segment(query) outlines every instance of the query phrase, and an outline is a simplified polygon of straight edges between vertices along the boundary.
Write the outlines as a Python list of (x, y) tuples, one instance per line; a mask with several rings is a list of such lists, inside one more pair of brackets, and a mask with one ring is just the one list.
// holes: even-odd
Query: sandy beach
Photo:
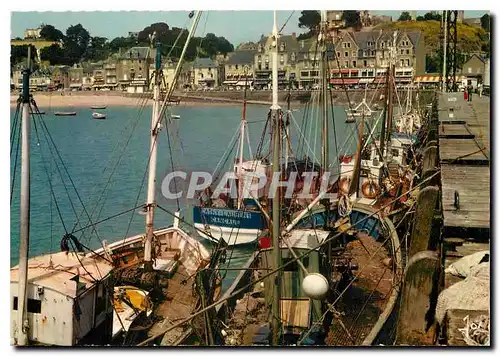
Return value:
[[(47, 109), (52, 107), (59, 108), (68, 108), (72, 107), (79, 108), (89, 108), (96, 105), (101, 106), (103, 105), (111, 107), (115, 106), (124, 107), (133, 107), (140, 106), (145, 100), (147, 105), (152, 105), (152, 98), (145, 98), (129, 96), (119, 93), (104, 94), (100, 93), (97, 95), (93, 93), (77, 92), (65, 93), (62, 96), (60, 92), (44, 93), (34, 92), (33, 96), (39, 108)], [(179, 106), (205, 106), (209, 105), (220, 106), (229, 106), (238, 105), (238, 103), (220, 101), (216, 102), (212, 101), (203, 101), (199, 100), (195, 101), (182, 99)], [(15, 107), (19, 96), (11, 93), (10, 98), (10, 106)]]

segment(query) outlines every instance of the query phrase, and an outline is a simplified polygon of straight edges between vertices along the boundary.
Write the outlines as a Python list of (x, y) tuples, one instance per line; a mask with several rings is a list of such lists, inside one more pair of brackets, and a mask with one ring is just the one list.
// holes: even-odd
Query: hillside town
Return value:
[[(391, 51), (395, 51), (396, 61), (395, 76), (397, 83), (404, 84), (413, 82), (423, 86), (433, 87), (439, 83), (439, 73), (426, 72), (426, 39), (423, 31), (394, 31), (374, 28), (374, 26), (392, 22), (392, 17), (377, 15), (372, 16), (366, 11), (359, 11), (361, 29), (346, 28), (343, 11), (328, 11), (328, 22), (329, 34), (334, 40), (327, 51), (331, 86), (346, 86), (350, 88), (373, 86), (383, 81)], [(64, 65), (43, 65), (31, 75), (30, 89), (36, 91), (70, 90), (75, 91), (114, 91), (132, 94), (152, 91), (151, 75), (154, 68), (155, 49), (147, 46), (136, 46), (129, 48), (120, 48), (118, 52), (101, 61), (76, 63), (72, 66)], [(260, 40), (241, 44), (232, 52), (225, 54), (217, 54), (212, 58), (196, 58), (191, 62), (184, 64), (176, 89), (193, 90), (240, 90), (245, 87), (257, 90), (268, 90), (271, 83), (270, 40), (263, 36)], [(319, 60), (320, 54), (316, 35), (306, 39), (294, 33), (281, 35), (279, 53), (279, 85), (294, 90), (313, 89), (319, 78)], [(480, 53), (468, 53), (462, 67), (457, 69), (458, 82), (476, 86), (484, 81), (484, 74), (489, 71), (489, 59), (485, 59)], [(13, 43), (35, 43), (38, 48), (52, 44), (40, 38), (40, 29), (26, 29), (24, 39)], [(163, 72), (166, 89), (170, 87), (177, 62), (175, 57), (165, 59)], [(11, 88), (18, 90), (22, 87), (22, 63), (13, 67), (11, 75)], [(470, 26), (479, 26), (475, 19), (464, 19), (463, 11), (459, 11), (458, 21), (465, 22)], [(416, 12), (408, 12), (411, 21), (417, 21)], [(133, 37), (138, 33), (128, 33)]]

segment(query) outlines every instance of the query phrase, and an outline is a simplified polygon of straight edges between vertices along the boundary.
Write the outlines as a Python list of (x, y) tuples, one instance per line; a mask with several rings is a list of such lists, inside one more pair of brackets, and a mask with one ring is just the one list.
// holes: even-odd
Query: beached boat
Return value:
[(93, 113), (92, 114), (92, 118), (95, 119), (106, 119), (106, 114), (104, 114), (95, 112)]
[(55, 112), (54, 115), (57, 116), (74, 116), (78, 113), (74, 111), (69, 111), (67, 112)]
[[(11, 291), (11, 343), (18, 346), (36, 344), (60, 346), (123, 344), (133, 345), (166, 328), (179, 319), (188, 318), (201, 303), (199, 294), (205, 285), (209, 290), (204, 295), (204, 301), (209, 302), (219, 294), (217, 262), (203, 245), (180, 227), (180, 211), (174, 212), (173, 226), (154, 230), (155, 187), (157, 144), (158, 130), (152, 130), (147, 201), (145, 205), (146, 211), (146, 232), (108, 244), (104, 242), (101, 248), (93, 250), (84, 247), (76, 237), (68, 233), (61, 240), (61, 252), (28, 258), (29, 242), (29, 127), (30, 97), (28, 88), (23, 91), (21, 195), (21, 223), (19, 265), (12, 267), (10, 279)], [(154, 107), (151, 120), (153, 128), (160, 124), (161, 114), (159, 96), (162, 77), (160, 62), (161, 51), (157, 46), (154, 98)], [(158, 339), (154, 337), (151, 342), (168, 346), (180, 343), (197, 329), (180, 327), (171, 330)], [(198, 11), (185, 44), (186, 49), (202, 14)], [(178, 64), (174, 77), (174, 83), (180, 72)], [(206, 266), (211, 269), (200, 276)], [(29, 81), (29, 70), (26, 75)]]

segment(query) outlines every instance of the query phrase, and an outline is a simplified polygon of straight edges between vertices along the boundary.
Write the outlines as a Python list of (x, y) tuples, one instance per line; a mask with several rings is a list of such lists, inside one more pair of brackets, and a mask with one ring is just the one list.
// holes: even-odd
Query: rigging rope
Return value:
[[(276, 269), (269, 272), (235, 291), (227, 297), (222, 298), (208, 306), (192, 314), (188, 317), (174, 324), (162, 331), (152, 336), (138, 344), (137, 346), (142, 346), (152, 341), (158, 337), (188, 322), (197, 316), (215, 307), (245, 291), (252, 286), (262, 281), (266, 278), (284, 269), (298, 260), (303, 258), (319, 248), (331, 242), (338, 237), (342, 235), (342, 231), (327, 238), (322, 242), (313, 248), (307, 250), (296, 258), (292, 258)], [(411, 190), (397, 197), (388, 203), (372, 213), (357, 221), (353, 226), (354, 227), (361, 224), (371, 217), (378, 214), (386, 208), (405, 195), (410, 193), (412, 190)], [(421, 182), (412, 189), (415, 189), (432, 179), (441, 172), (439, 170)]]

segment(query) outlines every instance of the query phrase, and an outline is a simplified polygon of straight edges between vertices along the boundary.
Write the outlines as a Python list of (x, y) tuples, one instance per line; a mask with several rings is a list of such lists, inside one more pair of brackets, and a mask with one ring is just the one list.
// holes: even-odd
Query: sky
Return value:
[[(171, 27), (185, 27), (190, 25), (191, 21), (188, 17), (188, 11), (153, 12), (139, 11), (100, 12), (96, 11), (88, 12), (73, 12), (11, 12), (11, 38), (22, 37), (25, 29), (38, 27), (41, 23), (50, 24), (64, 32), (68, 26), (80, 23), (94, 36), (106, 37), (110, 40), (120, 36), (127, 36), (128, 32), (137, 32), (149, 25), (156, 22), (165, 22)], [(272, 29), (273, 17), (271, 11), (257, 11), (214, 11), (204, 12), (199, 23), (196, 35), (201, 36), (210, 32), (214, 33), (218, 36), (223, 36), (235, 45), (248, 41), (257, 41), (261, 34), (268, 35)], [(278, 11), (278, 23), (280, 29), (286, 20), (290, 17), (283, 32), (288, 34), (293, 32), (300, 33), (305, 31), (297, 26), (301, 10), (296, 11)], [(401, 11), (372, 11), (373, 14), (391, 15), (395, 20), (399, 15)], [(487, 11), (465, 11), (465, 17), (480, 17)], [(428, 11), (417, 11), (417, 15), (423, 15)]]

